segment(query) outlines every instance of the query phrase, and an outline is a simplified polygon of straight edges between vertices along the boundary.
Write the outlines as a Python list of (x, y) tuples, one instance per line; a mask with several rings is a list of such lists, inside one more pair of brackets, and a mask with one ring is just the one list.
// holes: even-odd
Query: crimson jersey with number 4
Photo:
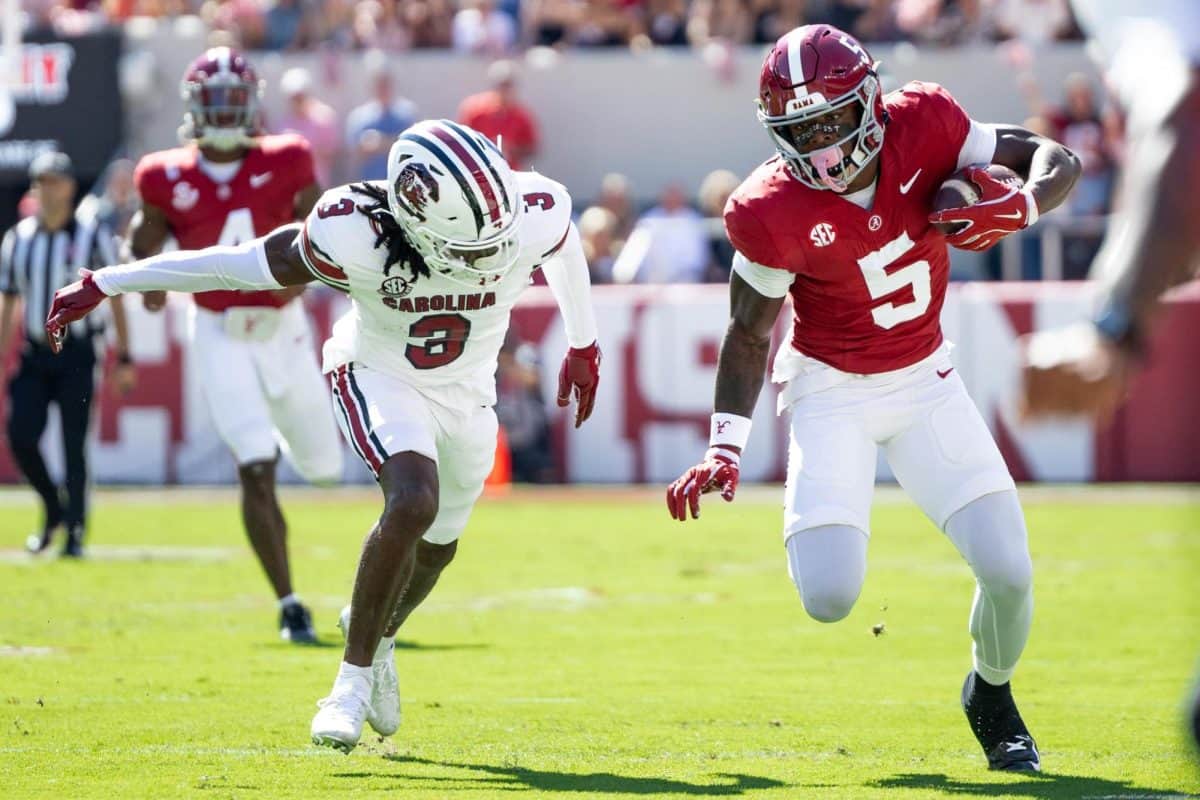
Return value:
[[(501, 280), (468, 286), (435, 271), (415, 278), (408, 266), (394, 265), (385, 271), (386, 249), (377, 245), (379, 229), (356, 206), (372, 202), (346, 185), (325, 192), (306, 220), (298, 243), (306, 265), (317, 279), (350, 295), (352, 309), (336, 323), (324, 349), (324, 371), (328, 372), (350, 361), (399, 378), (422, 391), (438, 391), (439, 402), (467, 408), (494, 404), (498, 355), (507, 333), (511, 308), (539, 266), (554, 257), (584, 259), (577, 237), (571, 237), (571, 199), (564, 186), (535, 172), (514, 172), (517, 193), (523, 200), (523, 216), (517, 237), (518, 255), (514, 266)], [(371, 182), (384, 189), (385, 181)]]
[[(135, 184), (143, 202), (156, 207), (165, 214), (170, 229), (181, 249), (193, 250), (215, 245), (235, 245), (263, 235), (295, 219), (294, 205), (297, 193), (315, 183), (313, 161), (308, 142), (297, 134), (257, 136), (234, 176), (226, 183), (217, 183), (202, 169), (200, 150), (192, 145), (149, 154), (142, 158), (135, 171)], [(194, 294), (196, 305), (210, 310), (221, 311), (234, 306), (281, 306), (285, 303), (270, 291), (212, 291)]]
[(786, 164), (777, 157), (761, 165), (730, 197), (723, 216), (730, 241), (745, 258), (760, 265), (794, 273), (790, 291), (796, 316), (792, 344), (796, 350), (845, 372), (871, 374), (903, 368), (929, 355), (943, 342), (939, 318), (950, 270), (945, 239), (927, 221), (934, 195), (943, 181), (955, 170), (972, 123), (966, 113), (942, 86), (914, 81), (883, 99), (888, 118), (873, 203), (865, 209), (833, 192), (811, 189), (790, 176)]

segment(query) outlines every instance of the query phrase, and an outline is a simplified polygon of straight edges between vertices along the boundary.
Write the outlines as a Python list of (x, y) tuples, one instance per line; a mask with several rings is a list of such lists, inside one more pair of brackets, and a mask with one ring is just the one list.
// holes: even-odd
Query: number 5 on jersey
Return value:
[(899, 259), (913, 247), (915, 243), (904, 233), (880, 249), (858, 260), (858, 264), (862, 272), (871, 298), (875, 300), (894, 293), (908, 286), (912, 287), (913, 301), (899, 304), (891, 302), (880, 303), (871, 308), (872, 318), (879, 327), (887, 329), (922, 316), (928, 308), (931, 300), (930, 264), (924, 260), (916, 261), (889, 274), (885, 269)]

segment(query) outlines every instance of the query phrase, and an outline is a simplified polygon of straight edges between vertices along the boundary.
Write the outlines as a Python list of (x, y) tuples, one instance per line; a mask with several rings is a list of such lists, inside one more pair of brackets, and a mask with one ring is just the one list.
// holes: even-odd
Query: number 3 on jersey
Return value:
[(425, 339), (423, 344), (408, 344), (405, 350), (405, 356), (412, 365), (418, 369), (425, 370), (443, 367), (453, 362), (463, 354), (470, 332), (471, 324), (467, 318), (458, 314), (436, 314), (420, 318), (409, 327), (409, 339)]
[(873, 320), (879, 327), (890, 329), (901, 323), (918, 318), (928, 309), (931, 300), (930, 265), (926, 260), (920, 260), (889, 273), (885, 269), (914, 247), (914, 243), (905, 232), (880, 249), (858, 260), (871, 298), (876, 300), (911, 285), (913, 296), (913, 301), (899, 304), (888, 302), (873, 306), (871, 310)]

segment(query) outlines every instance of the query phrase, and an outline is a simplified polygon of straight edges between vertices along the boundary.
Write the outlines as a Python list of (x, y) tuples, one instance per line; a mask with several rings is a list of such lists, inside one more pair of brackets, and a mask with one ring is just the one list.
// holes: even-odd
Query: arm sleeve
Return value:
[(562, 315), (569, 345), (573, 347), (586, 347), (597, 341), (597, 327), (590, 292), (590, 277), (578, 230), (572, 222), (568, 228), (565, 240), (552, 258), (542, 266), (543, 273)]
[(749, 260), (738, 251), (734, 256), (732, 263), (732, 271), (740, 277), (761, 295), (771, 298), (781, 298), (787, 295), (796, 276), (788, 271), (761, 265)]
[(107, 267), (94, 273), (94, 279), (98, 288), (108, 296), (132, 292), (162, 290), (186, 292), (196, 292), (219, 289), (238, 290), (280, 289), (284, 287), (273, 277), (265, 252), (263, 237), (233, 247), (217, 246), (195, 251), (176, 251), (118, 266)]
[(995, 129), (989, 125), (970, 120), (968, 130), (957, 158), (956, 169), (960, 169), (969, 164), (986, 164), (991, 163), (995, 153), (996, 143), (996, 136)]

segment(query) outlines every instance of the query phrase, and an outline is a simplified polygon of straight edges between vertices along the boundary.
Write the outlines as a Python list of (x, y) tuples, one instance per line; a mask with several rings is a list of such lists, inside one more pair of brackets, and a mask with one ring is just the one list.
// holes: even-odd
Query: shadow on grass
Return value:
[(870, 783), (875, 787), (893, 789), (922, 789), (940, 791), (950, 795), (973, 795), (993, 797), (1020, 797), (1071, 800), (1115, 800), (1137, 798), (1164, 800), (1171, 798), (1192, 798), (1198, 796), (1170, 789), (1146, 787), (1126, 781), (1061, 774), (1035, 773), (1019, 777), (1015, 775), (1012, 783), (987, 783), (958, 780), (942, 774), (902, 774)]
[[(293, 644), (284, 641), (264, 642), (257, 642), (254, 646), (260, 648), (279, 650), (330, 649), (342, 650), (345, 646), (339, 634), (323, 636), (317, 643)], [(424, 644), (414, 641), (408, 641), (397, 640), (395, 644), (396, 650), (434, 652), (443, 651), (466, 650), (481, 650), (491, 646), (485, 643), (454, 643)]]
[(418, 784), (430, 781), (471, 784), (491, 790), (551, 792), (597, 794), (630, 794), (639, 795), (678, 794), (702, 796), (737, 796), (748, 791), (784, 787), (784, 783), (774, 779), (741, 774), (716, 773), (712, 784), (696, 783), (665, 778), (625, 776), (607, 772), (579, 773), (542, 770), (514, 765), (477, 764), (435, 760), (390, 754), (384, 759), (402, 764), (416, 764), (472, 771), (480, 774), (469, 778), (455, 777), (407, 776), (390, 773), (355, 772), (337, 773), (334, 777), (351, 778), (396, 778)]

